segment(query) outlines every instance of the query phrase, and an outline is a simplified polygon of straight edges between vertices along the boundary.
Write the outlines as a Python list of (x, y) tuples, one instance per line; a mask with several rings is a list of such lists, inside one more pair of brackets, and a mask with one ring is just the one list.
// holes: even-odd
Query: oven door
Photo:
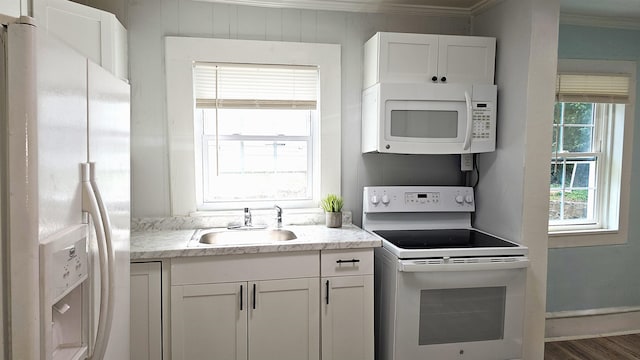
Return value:
[(503, 261), (498, 258), (493, 261), (485, 259), (465, 259), (463, 263), (457, 263), (453, 260), (399, 260), (397, 271), (396, 323), (395, 328), (395, 359), (435, 359), (439, 360), (456, 359), (493, 360), (516, 359), (521, 358), (527, 258), (519, 258)]

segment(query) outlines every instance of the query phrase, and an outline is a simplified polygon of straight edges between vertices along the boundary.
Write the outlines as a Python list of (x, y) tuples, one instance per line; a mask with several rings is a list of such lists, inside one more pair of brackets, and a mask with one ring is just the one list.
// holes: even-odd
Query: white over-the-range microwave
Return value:
[(378, 83), (363, 91), (362, 102), (362, 153), (372, 152), (410, 154), (460, 154), (490, 152), (495, 150), (496, 126), (497, 89), (495, 85)]

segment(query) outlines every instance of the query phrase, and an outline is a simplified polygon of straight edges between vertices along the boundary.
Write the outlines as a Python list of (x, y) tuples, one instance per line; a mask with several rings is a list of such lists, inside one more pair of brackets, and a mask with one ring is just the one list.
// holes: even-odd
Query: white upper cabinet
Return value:
[[(495, 38), (485, 37), (459, 36), (444, 36), (439, 36), (438, 69), (438, 73), (439, 81), (451, 83), (488, 84), (494, 84), (495, 60), (495, 54), (496, 42)], [(444, 76), (447, 80), (441, 80)]]
[(38, 26), (46, 28), (49, 33), (53, 34), (63, 40), (74, 49), (111, 72), (121, 79), (128, 79), (128, 71), (127, 34), (126, 30), (113, 14), (66, 0), (34, 0), (34, 17)]
[(377, 83), (447, 83), (494, 84), (495, 58), (495, 38), (483, 37), (400, 33), (389, 33), (379, 32), (366, 42), (364, 48), (364, 75), (363, 88), (365, 89)]
[(432, 76), (437, 76), (438, 46), (438, 35), (389, 33), (378, 33), (364, 44), (364, 85), (365, 89), (379, 82), (404, 83), (420, 83), (431, 82)]

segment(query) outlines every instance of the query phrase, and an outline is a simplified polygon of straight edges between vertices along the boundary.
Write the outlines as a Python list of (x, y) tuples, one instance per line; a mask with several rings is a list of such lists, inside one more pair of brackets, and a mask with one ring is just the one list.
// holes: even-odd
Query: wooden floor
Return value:
[(555, 342), (547, 342), (545, 345), (545, 360), (615, 360), (640, 359), (640, 334), (618, 336)]

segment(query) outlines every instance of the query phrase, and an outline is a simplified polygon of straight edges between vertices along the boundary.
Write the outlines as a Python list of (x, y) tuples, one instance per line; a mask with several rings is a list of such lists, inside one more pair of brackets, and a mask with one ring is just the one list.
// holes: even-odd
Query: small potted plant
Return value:
[(342, 226), (342, 214), (343, 200), (340, 196), (333, 194), (329, 194), (323, 199), (322, 199), (320, 204), (325, 212), (326, 216), (326, 226), (330, 228), (338, 228)]

